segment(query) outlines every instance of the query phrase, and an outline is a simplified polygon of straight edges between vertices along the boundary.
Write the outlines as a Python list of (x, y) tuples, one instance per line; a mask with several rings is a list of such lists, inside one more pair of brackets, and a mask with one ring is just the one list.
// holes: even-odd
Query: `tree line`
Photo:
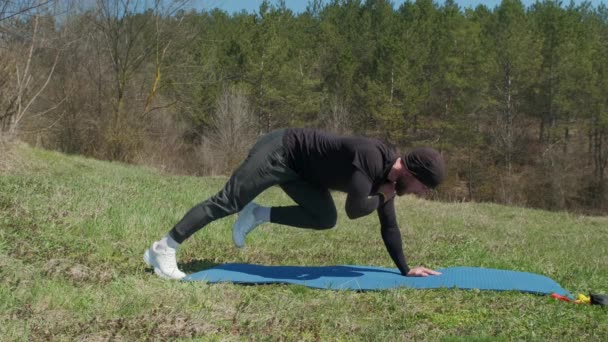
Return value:
[(182, 1), (99, 0), (85, 5), (77, 1), (8, 1), (0, 10), (0, 125), (3, 139), (19, 138), (44, 147), (97, 158), (154, 165), (170, 172), (203, 175), (228, 173), (240, 162), (252, 142), (261, 134), (282, 127), (315, 127), (342, 134), (354, 134), (383, 138), (404, 151), (415, 146), (430, 145), (442, 151), (448, 163), (448, 179), (435, 196), (445, 200), (486, 201), (551, 209), (607, 213), (608, 197), (606, 174), (608, 151), (608, 8), (604, 5), (564, 3), (560, 1), (538, 1), (527, 7), (517, 0), (505, 0), (495, 7), (461, 8), (452, 0), (439, 3), (429, 0), (407, 1), (398, 7), (386, 0), (311, 0), (303, 13), (293, 13), (283, 1), (263, 2), (255, 13), (229, 13), (219, 10), (189, 10)]

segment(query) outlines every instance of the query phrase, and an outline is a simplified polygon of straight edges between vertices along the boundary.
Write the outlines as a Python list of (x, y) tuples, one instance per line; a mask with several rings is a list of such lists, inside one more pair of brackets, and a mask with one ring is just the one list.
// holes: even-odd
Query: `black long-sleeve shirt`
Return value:
[(410, 270), (403, 253), (401, 236), (396, 219), (393, 198), (384, 204), (381, 198), (377, 193), (380, 186), (388, 181), (387, 178), (392, 166), (397, 159), (397, 155), (393, 148), (377, 139), (361, 137), (344, 137), (315, 130), (294, 128), (287, 129), (283, 139), (288, 152), (288, 165), (303, 179), (313, 184), (334, 190), (342, 191), (347, 193), (345, 208), (348, 217), (352, 219), (368, 215), (376, 209), (380, 221), (382, 238), (389, 254), (401, 273), (405, 275)]

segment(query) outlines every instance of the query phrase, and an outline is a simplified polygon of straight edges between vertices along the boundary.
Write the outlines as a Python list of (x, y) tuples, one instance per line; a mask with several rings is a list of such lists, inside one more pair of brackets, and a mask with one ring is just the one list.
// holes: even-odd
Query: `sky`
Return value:
[[(194, 0), (199, 5), (195, 6), (198, 9), (204, 9), (208, 10), (214, 8), (218, 8), (229, 13), (239, 12), (244, 9), (249, 12), (256, 12), (263, 0), (208, 0), (200, 1)], [(455, 0), (462, 8), (471, 7), (473, 8), (480, 4), (484, 4), (491, 9), (500, 3), (500, 0), (488, 0), (484, 1), (474, 0)], [(285, 0), (286, 6), (296, 13), (304, 12), (308, 3), (308, 0)], [(602, 3), (607, 4), (607, 0), (591, 0), (590, 2), (593, 6), (597, 6)], [(393, 0), (395, 7), (397, 7), (406, 0)], [(534, 0), (523, 0), (524, 5), (528, 6), (534, 3)], [(564, 0), (564, 4), (569, 4), (571, 0)], [(581, 0), (573, 1), (577, 4), (584, 2)], [(443, 3), (443, 0), (434, 0), (439, 3)], [(271, 0), (271, 4), (276, 2)]]

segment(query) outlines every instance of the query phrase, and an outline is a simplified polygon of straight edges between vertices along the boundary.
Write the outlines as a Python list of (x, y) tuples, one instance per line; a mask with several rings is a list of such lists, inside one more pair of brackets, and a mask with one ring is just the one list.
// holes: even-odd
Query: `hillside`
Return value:
[[(159, 279), (143, 264), (142, 253), (154, 239), (161, 237), (192, 206), (218, 190), (226, 179), (222, 177), (195, 178), (166, 175), (155, 170), (61, 154), (20, 145), (0, 175), (0, 340), (160, 340), (191, 337), (216, 340), (268, 339), (335, 340), (359, 340), (516, 339), (607, 340), (606, 311), (598, 307), (563, 303), (547, 297), (524, 294), (450, 290), (420, 291), (404, 289), (361, 293), (317, 290), (285, 285), (245, 286), (171, 282)], [(551, 277), (572, 293), (608, 292), (608, 217), (590, 217), (482, 203), (439, 203), (410, 198), (398, 199), (398, 214), (410, 264), (430, 267), (471, 266), (499, 268), (539, 273)], [(230, 231), (234, 216), (215, 222), (186, 242), (177, 257), (185, 271), (192, 272), (220, 263), (239, 262), (273, 265), (318, 265), (349, 264), (393, 266), (381, 240), (376, 215), (350, 222), (343, 211), (344, 196), (335, 194), (339, 215), (337, 228), (320, 232), (270, 225), (262, 226), (249, 237), (246, 248), (238, 250), (232, 246)], [(257, 199), (267, 205), (290, 203), (288, 197), (275, 188)]]

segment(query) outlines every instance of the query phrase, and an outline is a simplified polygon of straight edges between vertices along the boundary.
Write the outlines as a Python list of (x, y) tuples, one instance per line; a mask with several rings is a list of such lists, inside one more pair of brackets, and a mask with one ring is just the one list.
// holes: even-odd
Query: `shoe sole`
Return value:
[(147, 249), (144, 254), (143, 258), (144, 260), (148, 265), (154, 269), (155, 274), (161, 278), (165, 279), (178, 280), (182, 278), (173, 278), (163, 273), (153, 262), (150, 256), (150, 251), (151, 250)]

